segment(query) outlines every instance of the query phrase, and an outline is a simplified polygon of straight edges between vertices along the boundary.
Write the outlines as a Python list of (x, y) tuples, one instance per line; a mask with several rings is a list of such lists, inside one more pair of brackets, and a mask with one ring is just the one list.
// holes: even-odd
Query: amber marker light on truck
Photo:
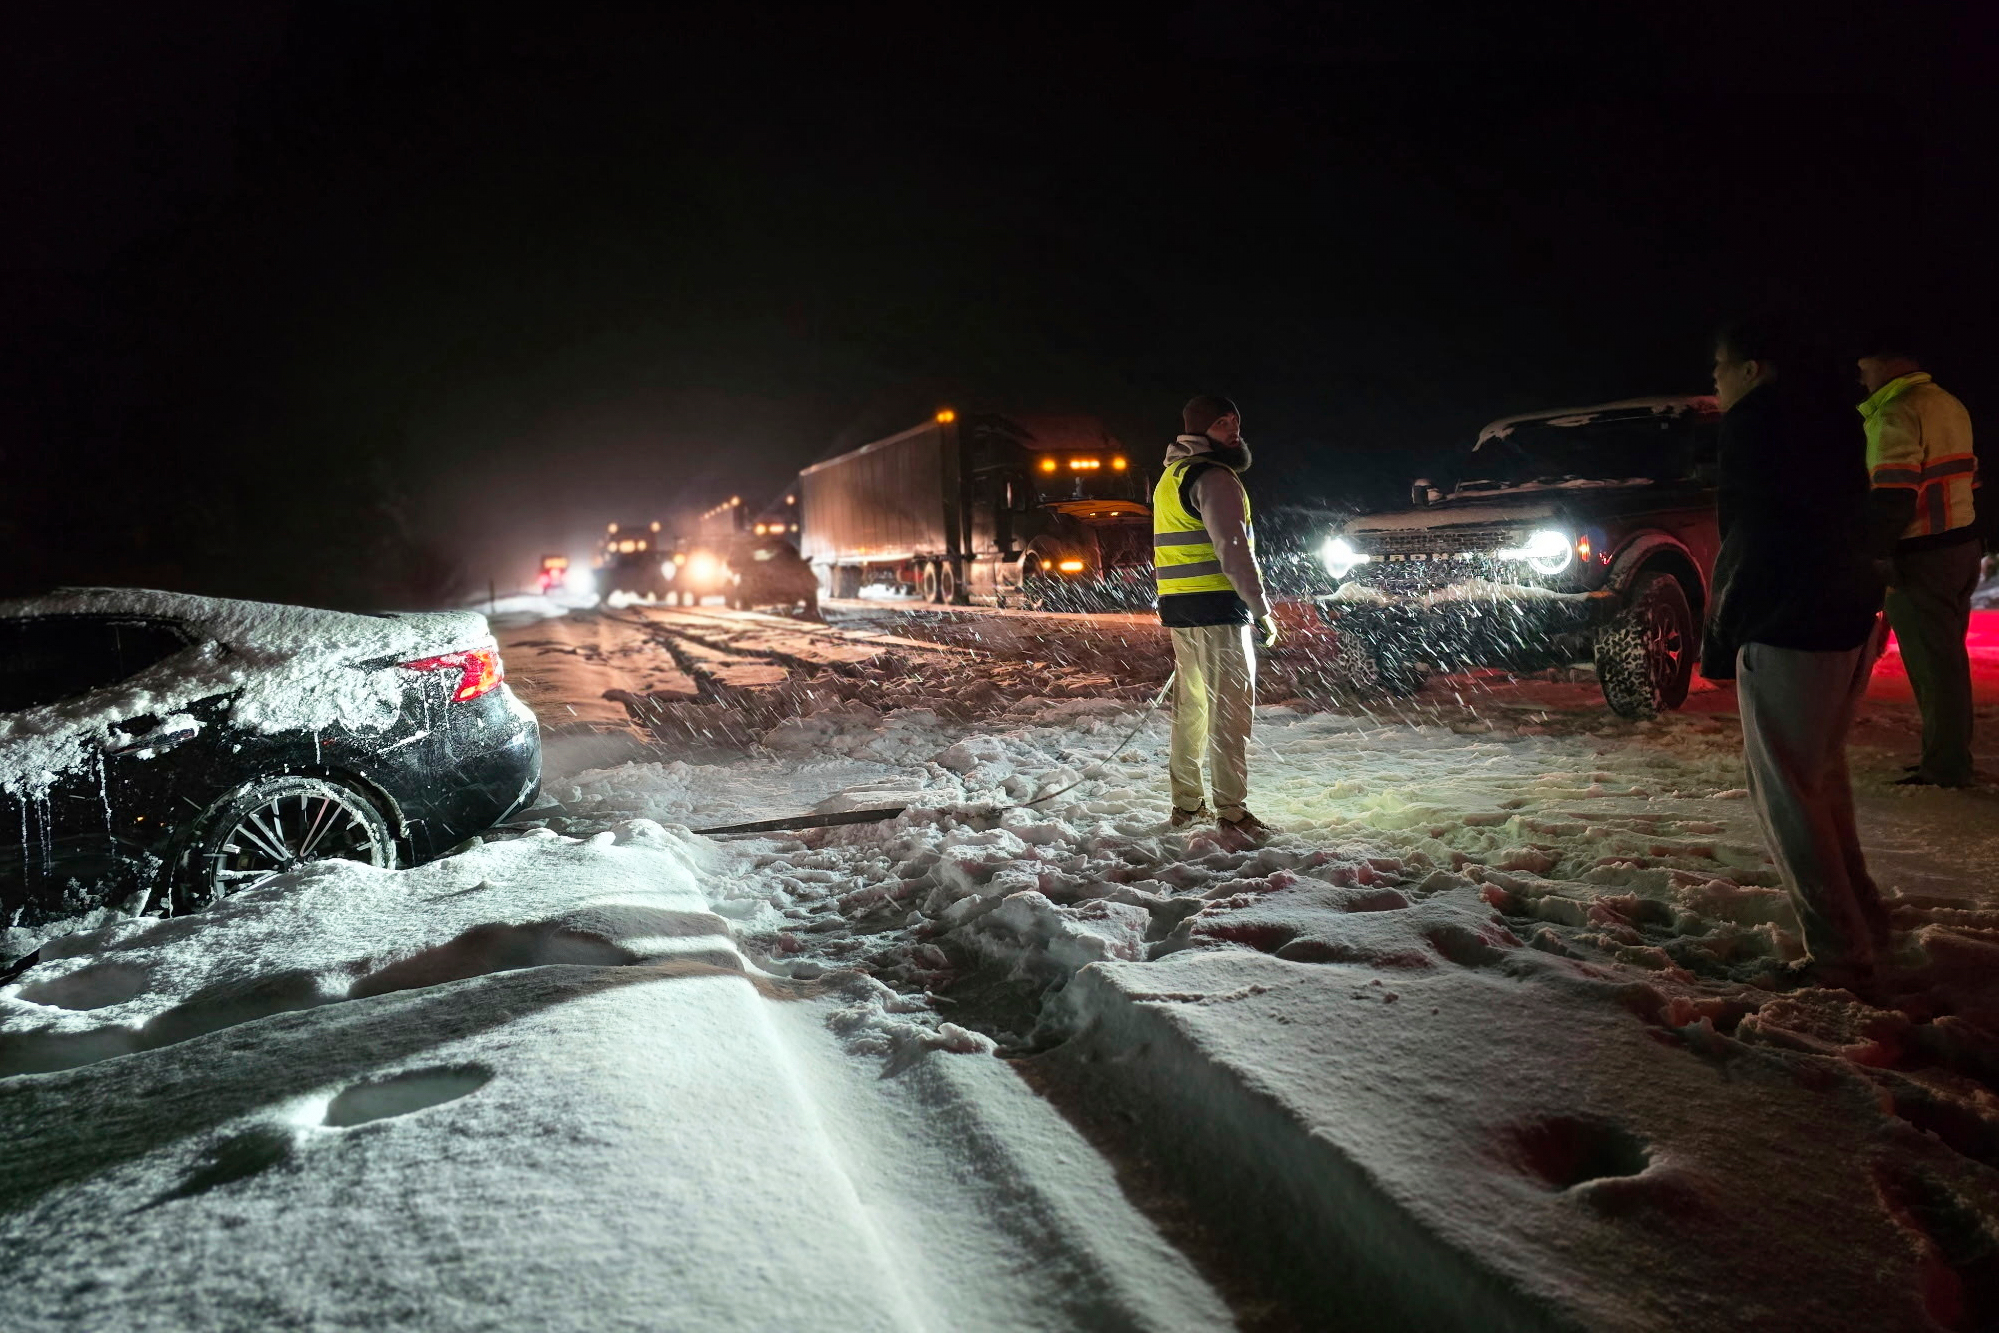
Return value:
[(1126, 469), (1128, 465), (1126, 458), (1122, 456), (1115, 456), (1112, 460), (1112, 469), (1121, 471)]
[(1089, 470), (1101, 468), (1101, 460), (1093, 457), (1079, 457), (1069, 459), (1069, 465), (1072, 470)]
[(939, 424), (951, 424), (958, 418), (954, 409), (944, 408), (937, 411), (935, 415), (935, 421)]
[(1044, 458), (1040, 464), (1041, 470), (1045, 472), (1053, 472), (1057, 470), (1058, 463), (1052, 458)]
[(1061, 572), (1071, 574), (1083, 572), (1086, 563), (1078, 559), (1066, 559), (1058, 562), (1058, 568)]

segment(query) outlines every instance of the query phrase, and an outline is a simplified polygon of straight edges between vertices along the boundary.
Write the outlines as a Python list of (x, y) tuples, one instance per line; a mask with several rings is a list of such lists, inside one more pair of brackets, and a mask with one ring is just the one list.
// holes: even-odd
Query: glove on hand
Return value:
[(1261, 646), (1265, 648), (1274, 647), (1280, 636), (1279, 628), (1274, 615), (1265, 615), (1257, 619), (1255, 623), (1259, 634)]

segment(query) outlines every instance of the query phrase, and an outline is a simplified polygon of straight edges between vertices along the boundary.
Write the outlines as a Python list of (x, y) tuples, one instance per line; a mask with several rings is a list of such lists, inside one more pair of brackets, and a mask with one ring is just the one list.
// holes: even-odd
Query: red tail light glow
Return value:
[(503, 682), (504, 674), (498, 651), (494, 648), (481, 648), (467, 651), (451, 653), (400, 663), (403, 669), (426, 673), (457, 669), (462, 674), (452, 696), (454, 702), (468, 701), (488, 693)]

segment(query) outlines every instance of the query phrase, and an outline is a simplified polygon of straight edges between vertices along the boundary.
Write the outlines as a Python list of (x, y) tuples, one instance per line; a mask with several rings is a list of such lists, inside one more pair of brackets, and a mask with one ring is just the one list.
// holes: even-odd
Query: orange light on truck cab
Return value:
[(1047, 472), (1053, 472), (1057, 470), (1058, 465), (1055, 459), (1051, 458), (1044, 458), (1041, 462), (1040, 466), (1042, 471)]
[(658, 533), (661, 529), (661, 523), (656, 520), (651, 522), (650, 529), (653, 533)]
[(938, 424), (951, 424), (958, 418), (955, 410), (947, 407), (937, 411), (934, 418)]
[(618, 532), (618, 524), (614, 522), (607, 524), (607, 533), (614, 535)]
[(1070, 574), (1082, 572), (1085, 567), (1084, 561), (1077, 559), (1066, 559), (1058, 562), (1058, 568), (1061, 572)]
[(1093, 470), (1101, 467), (1101, 459), (1093, 457), (1076, 457), (1069, 460), (1069, 467), (1073, 470)]
[(1121, 471), (1126, 469), (1128, 465), (1126, 458), (1122, 456), (1115, 456), (1112, 460), (1112, 469)]

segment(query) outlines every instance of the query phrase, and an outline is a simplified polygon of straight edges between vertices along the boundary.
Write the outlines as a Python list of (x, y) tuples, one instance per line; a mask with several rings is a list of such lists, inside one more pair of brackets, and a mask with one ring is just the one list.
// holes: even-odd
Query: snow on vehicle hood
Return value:
[(1463, 526), (1484, 526), (1506, 523), (1529, 523), (1553, 518), (1559, 511), (1553, 504), (1538, 503), (1533, 504), (1437, 506), (1421, 510), (1408, 510), (1364, 516), (1351, 521), (1342, 529), (1346, 533), (1423, 530)]
[(484, 616), (469, 612), (360, 614), (142, 590), (67, 589), (39, 598), (0, 602), (0, 617), (92, 615), (172, 620), (194, 637), (191, 646), (116, 685), (89, 694), (0, 717), (0, 791), (20, 799), (40, 799), (61, 776), (98, 762), (113, 727), (139, 717), (165, 717), (204, 699), (232, 693), (232, 724), (260, 732), (386, 729), (398, 718), (407, 678), (384, 668), (402, 660), (493, 645)]
[(1560, 428), (1587, 425), (1606, 418), (1639, 416), (1648, 413), (1659, 416), (1679, 416), (1690, 412), (1706, 415), (1717, 415), (1720, 409), (1716, 397), (1709, 395), (1669, 395), (1627, 399), (1585, 407), (1525, 413), (1497, 419), (1480, 430), (1477, 443), (1482, 445), (1491, 439), (1503, 439), (1511, 435), (1518, 426), (1531, 423), (1543, 423)]
[(1647, 477), (1607, 478), (1572, 477), (1558, 481), (1533, 481), (1512, 483), (1478, 479), (1458, 485), (1449, 493), (1454, 497), (1484, 496), (1585, 489), (1630, 488), (1656, 484), (1655, 479)]

